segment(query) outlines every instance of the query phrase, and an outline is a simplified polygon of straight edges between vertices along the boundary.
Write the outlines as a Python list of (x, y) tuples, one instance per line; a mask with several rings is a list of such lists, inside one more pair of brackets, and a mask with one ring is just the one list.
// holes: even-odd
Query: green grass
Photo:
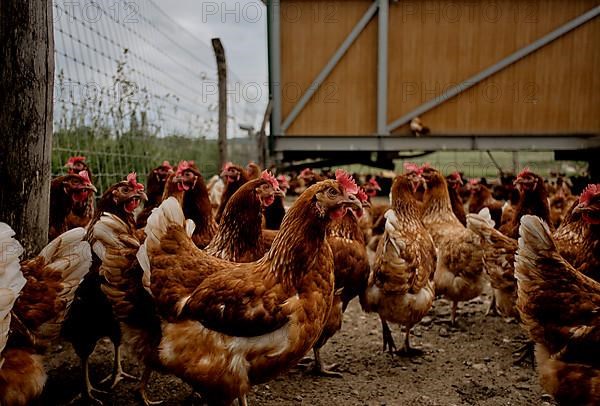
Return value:
[[(395, 160), (395, 172), (400, 174), (403, 170), (403, 162), (414, 162), (420, 165), (426, 163), (441, 170), (446, 175), (457, 170), (464, 173), (466, 177), (471, 178), (487, 177), (494, 178), (498, 176), (498, 170), (486, 152), (482, 151), (440, 151), (422, 157), (411, 159), (401, 159)], [(491, 154), (503, 171), (512, 173), (517, 172), (527, 167), (543, 176), (547, 176), (552, 172), (563, 172), (569, 175), (582, 174), (587, 168), (587, 162), (561, 161), (555, 161), (553, 152), (534, 152), (528, 151), (518, 152), (516, 156), (516, 168), (514, 168), (512, 152), (496, 151)], [(378, 173), (380, 170), (362, 165), (351, 165), (343, 167), (350, 171), (358, 173)]]

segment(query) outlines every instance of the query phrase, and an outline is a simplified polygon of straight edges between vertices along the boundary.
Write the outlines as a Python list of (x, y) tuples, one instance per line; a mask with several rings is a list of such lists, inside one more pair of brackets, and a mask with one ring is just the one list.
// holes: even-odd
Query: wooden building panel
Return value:
[[(388, 88), (388, 122), (395, 120), (425, 102), (555, 29), (561, 25), (600, 4), (599, 0), (540, 0), (536, 1), (500, 0), (489, 2), (428, 0), (390, 2)], [(435, 134), (551, 134), (600, 133), (600, 77), (600, 19), (596, 18), (436, 108), (421, 116)], [(376, 127), (377, 16), (375, 16), (329, 77), (286, 132), (290, 135), (374, 135)], [(300, 97), (372, 3), (368, 0), (329, 1), (305, 0), (282, 1), (281, 11), (283, 120)], [(395, 134), (408, 133), (408, 127), (396, 129)]]
[[(282, 1), (281, 17), (282, 59), (282, 108), (284, 120), (300, 97), (300, 91), (305, 92), (372, 3), (370, 0), (322, 1)], [(344, 134), (361, 135), (373, 133), (375, 128), (377, 43), (377, 21), (376, 16), (368, 25), (287, 131), (286, 134), (297, 135), (327, 135)]]

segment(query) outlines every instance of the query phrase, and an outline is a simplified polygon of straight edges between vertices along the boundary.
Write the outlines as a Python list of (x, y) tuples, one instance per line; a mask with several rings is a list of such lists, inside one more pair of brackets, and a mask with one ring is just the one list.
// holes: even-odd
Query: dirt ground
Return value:
[[(438, 405), (540, 405), (549, 406), (554, 404), (543, 393), (534, 370), (528, 364), (521, 367), (513, 365), (513, 350), (519, 347), (525, 336), (516, 323), (508, 323), (498, 317), (485, 317), (484, 313), (489, 297), (485, 295), (460, 306), (458, 327), (454, 328), (448, 324), (450, 309), (447, 301), (437, 300), (429, 315), (414, 330), (412, 344), (425, 350), (424, 355), (405, 358), (383, 353), (380, 322), (376, 315), (363, 313), (357, 301), (353, 301), (346, 312), (341, 332), (332, 338), (322, 350), (322, 358), (326, 364), (336, 363), (344, 378), (327, 378), (315, 377), (299, 367), (269, 383), (255, 387), (248, 398), (250, 405), (417, 405), (421, 406)], [(78, 405), (78, 401), (70, 402), (77, 393), (80, 369), (78, 360), (69, 344), (48, 355), (49, 379), (41, 405)], [(191, 388), (175, 377), (155, 373), (149, 386), (149, 395), (154, 400), (163, 400), (165, 405), (194, 405)], [(97, 382), (111, 371), (112, 347), (109, 342), (103, 340), (98, 346), (91, 362), (92, 381)], [(123, 381), (111, 395), (100, 395), (107, 405), (139, 405), (134, 395), (135, 383)], [(139, 375), (142, 371), (125, 356), (124, 367), (126, 371)], [(398, 348), (402, 343), (402, 336), (397, 326), (391, 326)]]

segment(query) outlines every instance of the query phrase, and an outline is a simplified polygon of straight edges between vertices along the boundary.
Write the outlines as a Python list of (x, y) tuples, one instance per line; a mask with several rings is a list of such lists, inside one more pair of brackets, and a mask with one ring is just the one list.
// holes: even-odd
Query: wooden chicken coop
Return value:
[[(380, 0), (280, 0), (268, 2), (269, 70), (272, 106), (270, 148), (271, 156), (280, 161), (316, 158), (343, 161), (390, 160), (400, 151), (472, 150), (552, 150), (563, 156), (582, 158), (600, 146), (600, 0), (394, 1)], [(430, 134), (417, 137), (410, 132), (409, 123), (417, 116), (430, 130)]]

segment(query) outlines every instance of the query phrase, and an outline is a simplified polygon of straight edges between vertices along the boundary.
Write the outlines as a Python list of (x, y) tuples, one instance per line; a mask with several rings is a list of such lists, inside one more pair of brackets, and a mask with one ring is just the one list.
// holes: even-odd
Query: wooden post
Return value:
[(8, 223), (16, 232), (16, 236), (24, 247), (27, 257), (36, 254), (46, 245), (48, 236), (53, 110), (54, 57), (52, 0), (1, 0), (0, 5), (0, 107), (0, 221)]
[(227, 111), (227, 69), (225, 53), (223, 46), (219, 38), (213, 38), (212, 43), (216, 59), (218, 72), (219, 104), (218, 112), (219, 116), (218, 131), (219, 168), (221, 168), (228, 159), (227, 155), (227, 126), (228, 122)]

